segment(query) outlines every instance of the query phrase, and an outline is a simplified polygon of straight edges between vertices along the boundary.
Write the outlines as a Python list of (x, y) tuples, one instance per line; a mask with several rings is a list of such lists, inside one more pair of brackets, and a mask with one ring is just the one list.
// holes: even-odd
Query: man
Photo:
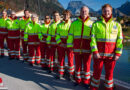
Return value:
[(25, 9), (24, 11), (24, 15), (21, 20), (20, 23), (21, 37), (22, 44), (23, 54), (23, 61), (27, 61), (28, 57), (27, 49), (27, 45), (24, 40), (24, 33), (26, 25), (31, 22), (31, 20), (29, 10)]
[(82, 82), (82, 80), (84, 84), (87, 89), (90, 83), (90, 66), (91, 58), (90, 41), (90, 36), (91, 28), (93, 21), (90, 20), (89, 15), (89, 10), (87, 6), (83, 6), (80, 11), (80, 15), (77, 20), (72, 23), (70, 29), (67, 42), (67, 46), (68, 48), (72, 48), (74, 49), (75, 63), (75, 77), (76, 83), (74, 85), (76, 86)]
[(54, 21), (50, 24), (48, 33), (47, 42), (48, 46), (49, 44), (50, 50), (50, 59), (51, 57), (50, 64), (50, 68), (49, 73), (51, 73), (54, 69), (55, 58), (56, 50), (56, 39), (55, 41), (56, 31), (57, 25), (61, 22), (60, 19), (60, 15), (58, 11), (54, 11), (53, 13)]
[(42, 25), (41, 26), (41, 30), (39, 30), (39, 34), (38, 35), (40, 40), (40, 44), (41, 58), (41, 65), (42, 69), (48, 69), (50, 67), (49, 60), (50, 62), (49, 57), (49, 52), (50, 52), (47, 44), (46, 43), (46, 39), (48, 35), (48, 28), (51, 22), (50, 16), (48, 15), (45, 16), (44, 24)]
[(91, 85), (90, 89), (93, 90), (98, 90), (98, 89), (100, 82), (100, 81), (101, 72), (104, 64), (105, 68), (105, 90), (113, 90), (113, 73), (116, 61), (118, 60), (122, 52), (123, 45), (122, 42), (123, 39), (122, 34), (122, 30), (121, 25), (117, 22), (113, 20), (112, 15), (112, 9), (111, 5), (107, 4), (106, 3), (103, 7), (102, 5), (102, 13), (101, 20), (98, 21), (93, 24), (92, 30), (91, 35), (92, 33), (91, 42), (91, 49), (93, 53), (94, 64), (93, 67), (94, 68), (93, 75), (91, 83)]
[(29, 53), (29, 59), (28, 60), (30, 65), (33, 66), (34, 66), (35, 60), (36, 62), (36, 64), (40, 64), (40, 57), (41, 59), (40, 54), (40, 43), (38, 37), (38, 30), (40, 30), (41, 29), (39, 24), (37, 23), (38, 19), (38, 16), (36, 14), (32, 14), (31, 18), (31, 22), (29, 23), (28, 24), (25, 29), (24, 34), (24, 40), (26, 43), (27, 45), (28, 43)]
[(6, 26), (7, 14), (6, 10), (3, 10), (2, 13), (2, 18), (0, 18), (0, 57), (4, 57), (4, 42), (6, 39), (6, 45), (7, 43), (7, 38), (8, 32), (6, 28)]
[(59, 69), (59, 75), (55, 78), (60, 79), (63, 77), (64, 73), (65, 56), (65, 53), (67, 53), (68, 59), (68, 69), (69, 69), (68, 71), (70, 75), (68, 76), (70, 76), (69, 79), (71, 79), (71, 77), (72, 77), (74, 73), (74, 69), (73, 56), (73, 50), (71, 49), (69, 49), (65, 46), (67, 46), (67, 41), (68, 33), (70, 28), (71, 22), (70, 18), (71, 16), (71, 12), (69, 10), (65, 10), (64, 12), (63, 10), (63, 22), (62, 22), (57, 26), (56, 39), (58, 45), (59, 45), (57, 49), (58, 51), (58, 55)]
[(17, 19), (15, 11), (12, 11), (11, 14), (11, 18), (10, 16), (6, 23), (6, 27), (8, 31), (8, 40), (9, 46), (10, 52), (9, 50), (10, 54), (10, 59), (12, 59), (16, 58), (18, 61), (20, 58), (20, 21)]

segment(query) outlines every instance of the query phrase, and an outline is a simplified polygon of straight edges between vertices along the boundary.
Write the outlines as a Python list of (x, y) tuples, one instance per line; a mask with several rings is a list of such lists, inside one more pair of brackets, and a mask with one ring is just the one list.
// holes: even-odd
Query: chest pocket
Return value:
[(112, 28), (111, 34), (113, 35), (117, 35), (118, 31), (117, 26), (115, 24)]

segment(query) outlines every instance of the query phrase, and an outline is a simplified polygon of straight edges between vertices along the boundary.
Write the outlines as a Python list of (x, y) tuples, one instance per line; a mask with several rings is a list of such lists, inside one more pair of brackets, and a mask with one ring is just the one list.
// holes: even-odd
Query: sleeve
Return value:
[(121, 56), (123, 48), (123, 37), (122, 28), (120, 24), (119, 24), (118, 28), (118, 32), (116, 44), (116, 48), (115, 53), (117, 56)]
[(48, 31), (48, 37), (46, 39), (46, 43), (49, 44), (51, 43), (51, 26), (49, 26)]
[(92, 26), (91, 35), (91, 40), (90, 44), (91, 50), (94, 54), (97, 53), (98, 53), (97, 43), (96, 40), (96, 27), (95, 22)]
[(28, 26), (25, 27), (24, 36), (24, 41), (28, 41)]
[(42, 40), (43, 39), (42, 32), (43, 27), (44, 26), (40, 25), (39, 24), (38, 35), (39, 40)]
[(57, 44), (59, 44), (61, 43), (60, 34), (60, 25), (57, 26), (56, 35), (56, 39), (55, 37)]
[(72, 48), (73, 46), (74, 33), (74, 24), (72, 23), (70, 27), (69, 33), (68, 33), (67, 46), (68, 48)]

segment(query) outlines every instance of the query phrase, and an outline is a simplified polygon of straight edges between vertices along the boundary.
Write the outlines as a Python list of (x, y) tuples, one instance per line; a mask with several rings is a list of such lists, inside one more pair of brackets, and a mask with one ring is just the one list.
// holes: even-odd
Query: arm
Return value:
[(48, 32), (48, 37), (46, 39), (47, 44), (50, 44), (51, 42), (50, 43), (51, 39), (51, 27), (49, 25)]
[(55, 37), (57, 44), (59, 44), (61, 43), (60, 34), (60, 25), (57, 26), (56, 35), (56, 39)]

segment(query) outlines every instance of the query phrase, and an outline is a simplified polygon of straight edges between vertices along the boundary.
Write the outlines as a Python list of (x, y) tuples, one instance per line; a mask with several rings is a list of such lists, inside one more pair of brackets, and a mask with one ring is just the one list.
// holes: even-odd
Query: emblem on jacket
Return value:
[(112, 27), (115, 29), (117, 29), (117, 26), (115, 25)]

